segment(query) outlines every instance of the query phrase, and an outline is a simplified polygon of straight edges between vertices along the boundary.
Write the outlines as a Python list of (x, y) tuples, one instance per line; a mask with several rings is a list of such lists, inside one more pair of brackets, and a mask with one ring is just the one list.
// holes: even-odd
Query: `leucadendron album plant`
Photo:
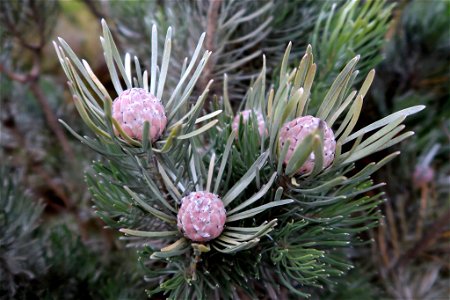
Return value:
[(184, 61), (178, 81), (174, 86), (166, 87), (172, 41), (170, 27), (160, 56), (156, 26), (152, 28), (149, 71), (128, 53), (121, 57), (106, 23), (102, 20), (103, 34), (101, 41), (114, 89), (110, 92), (93, 72), (86, 61), (79, 59), (64, 40), (55, 43), (56, 52), (68, 79), (73, 98), (81, 117), (93, 133), (93, 137), (81, 136), (65, 125), (76, 137), (102, 155), (85, 174), (97, 214), (109, 226), (123, 233), (122, 239), (140, 251), (140, 262), (145, 269), (149, 297), (156, 294), (173, 299), (237, 298), (241, 293), (257, 299), (264, 288), (277, 296), (284, 289), (293, 297), (309, 297), (314, 288), (332, 285), (334, 280), (352, 267), (345, 250), (361, 243), (359, 233), (377, 225), (380, 214), (378, 206), (383, 200), (383, 194), (376, 189), (385, 183), (374, 183), (370, 176), (400, 153), (396, 152), (356, 170), (354, 162), (398, 143), (410, 136), (412, 132), (401, 133), (406, 116), (422, 110), (423, 106), (407, 108), (357, 130), (363, 101), (375, 75), (373, 70), (369, 72), (358, 90), (353, 87), (357, 72), (358, 56), (348, 62), (332, 84), (318, 106), (309, 107), (317, 66), (313, 59), (312, 47), (308, 46), (297, 68), (289, 69), (290, 43), (281, 62), (279, 76), (272, 84), (266, 81), (265, 56), (262, 71), (249, 88), (239, 111), (233, 112), (225, 74), (223, 94), (218, 97), (208, 96), (208, 87), (203, 91), (195, 90), (211, 52), (203, 49), (204, 33), (200, 38), (191, 59)]

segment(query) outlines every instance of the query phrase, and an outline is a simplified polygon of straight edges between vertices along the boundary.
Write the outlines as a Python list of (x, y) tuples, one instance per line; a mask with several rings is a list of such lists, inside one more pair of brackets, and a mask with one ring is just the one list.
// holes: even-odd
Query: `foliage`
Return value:
[[(220, 93), (224, 73), (228, 73), (228, 82), (232, 100), (240, 101), (246, 91), (250, 78), (254, 77), (261, 66), (261, 61), (257, 59), (264, 53), (274, 57), (274, 61), (281, 60), (286, 44), (293, 40), (297, 50), (308, 44), (304, 37), (312, 30), (320, 7), (316, 1), (274, 1), (270, 0), (258, 1), (219, 1), (188, 1), (184, 2), (168, 1), (160, 3), (152, 1), (135, 1), (130, 5), (120, 1), (111, 1), (112, 20), (116, 25), (120, 42), (127, 51), (133, 51), (149, 65), (149, 61), (145, 59), (151, 51), (148, 44), (142, 46), (141, 41), (150, 35), (149, 29), (152, 24), (157, 24), (164, 32), (170, 25), (174, 30), (174, 35), (176, 42), (173, 48), (174, 59), (171, 63), (171, 71), (168, 78), (172, 83), (176, 83), (176, 78), (172, 80), (171, 74), (176, 77), (181, 69), (183, 61), (187, 54), (192, 54), (195, 46), (191, 40), (204, 32), (209, 33), (204, 48), (213, 51), (210, 63), (210, 68), (202, 78), (215, 80), (213, 92)], [(129, 18), (128, 15), (136, 15), (140, 18)], [(204, 86), (204, 79), (199, 84)]]
[[(11, 172), (5, 165), (0, 170), (1, 189), (0, 190), (0, 293), (12, 297), (19, 291), (26, 286), (29, 281), (35, 278), (41, 269), (43, 264), (42, 257), (42, 250), (36, 238), (36, 229), (43, 209), (43, 205), (32, 201), (19, 186), (17, 176), (11, 177)], [(33, 248), (33, 256), (28, 252)]]
[[(75, 5), (59, 1), (16, 0), (0, 3), (1, 139), (1, 159), (23, 172), (17, 181), (12, 168), (1, 168), (0, 215), (0, 295), (14, 299), (141, 299), (147, 297), (177, 299), (318, 298), (322, 299), (435, 298), (447, 296), (449, 213), (448, 208), (450, 112), (448, 83), (450, 2), (352, 1), (276, 0), (250, 1), (80, 1)], [(161, 138), (155, 142), (127, 135), (110, 113), (114, 98), (130, 87), (142, 87), (159, 98), (165, 107), (169, 123)], [(190, 241), (177, 229), (177, 215), (183, 197), (194, 191), (210, 191), (219, 195), (226, 207), (227, 218), (224, 231), (218, 238), (203, 243)], [(307, 115), (318, 117), (333, 129), (337, 143), (333, 164), (325, 168), (321, 150), (325, 142), (323, 123), (295, 148), (292, 160), (284, 162), (289, 143), (280, 144), (280, 128), (295, 118)], [(94, 18), (106, 18), (110, 26), (88, 24), (96, 38), (98, 28), (102, 29), (101, 45), (105, 60), (84, 50), (96, 46), (64, 28), (85, 13), (88, 8)], [(47, 51), (55, 27), (68, 39), (53, 44), (67, 80), (52, 69), (56, 60)], [(299, 175), (298, 168), (313, 156), (315, 161), (313, 172)], [(62, 83), (68, 80), (73, 103), (62, 102)], [(403, 133), (405, 117), (414, 114), (409, 123), (416, 134), (406, 143), (412, 132)], [(86, 163), (91, 165), (85, 174), (88, 192), (79, 176)], [(66, 140), (62, 125), (82, 143)], [(143, 124), (143, 136), (152, 129), (150, 123)], [(243, 110), (251, 111), (249, 120), (239, 116)], [(384, 58), (376, 74), (372, 70)], [(236, 119), (240, 129), (230, 126)], [(90, 63), (77, 57), (89, 57)]]
[[(372, 94), (380, 114), (385, 114), (395, 110), (403, 108), (419, 102), (427, 105), (430, 109), (419, 118), (415, 118), (420, 137), (437, 127), (445, 126), (444, 121), (449, 118), (450, 105), (448, 99), (449, 93), (447, 84), (450, 76), (448, 65), (450, 61), (450, 43), (448, 39), (450, 32), (450, 18), (449, 1), (440, 1), (431, 6), (421, 1), (414, 1), (405, 7), (398, 21), (396, 33), (386, 46), (385, 54), (386, 58), (379, 68), (383, 80), (375, 80), (375, 88)], [(419, 144), (424, 145), (429, 142)]]
[(17, 0), (15, 1), (3, 1), (0, 7), (1, 14), (0, 15), (1, 24), (5, 26), (4, 35), (6, 38), (15, 37), (19, 38), (19, 43), (29, 50), (36, 50), (43, 46), (53, 32), (55, 22), (58, 16), (59, 6), (57, 1), (49, 1)]
[[(220, 90), (223, 74), (228, 73), (233, 86), (232, 93), (233, 98), (245, 93), (245, 87), (242, 83), (248, 81), (254, 73), (254, 69), (249, 68), (249, 62), (253, 59), (260, 56), (263, 51), (256, 46), (270, 33), (272, 17), (270, 12), (273, 7), (273, 1), (268, 0), (258, 2), (250, 1), (166, 1), (162, 3), (150, 1), (138, 1), (130, 5), (121, 1), (113, 1), (111, 5), (114, 19), (118, 24), (117, 28), (122, 38), (121, 43), (125, 44), (141, 57), (148, 57), (149, 47), (142, 47), (142, 42), (149, 34), (148, 30), (152, 24), (156, 24), (165, 32), (170, 25), (174, 33), (173, 56), (177, 59), (172, 60), (168, 77), (169, 82), (176, 84), (178, 75), (182, 69), (184, 58), (194, 53), (196, 44), (191, 41), (204, 32), (208, 33), (203, 48), (214, 52), (213, 53), (198, 83), (198, 88), (201, 92), (205, 87), (210, 79), (214, 79), (213, 91)], [(127, 16), (138, 14), (142, 18), (131, 18)], [(146, 66), (150, 65), (149, 61), (145, 60)]]
[[(295, 57), (299, 57), (301, 49), (312, 43), (320, 58), (319, 75), (322, 83), (315, 86), (313, 93), (317, 94), (314, 98), (320, 98), (347, 61), (360, 53), (364, 54), (361, 71), (364, 75), (381, 60), (380, 49), (387, 29), (392, 5), (387, 5), (382, 1), (368, 1), (361, 5), (356, 1), (350, 1), (344, 4), (337, 1), (210, 1), (177, 2), (169, 1), (161, 3), (150, 1), (136, 1), (131, 5), (118, 1), (113, 1), (111, 5), (113, 20), (117, 25), (120, 40), (127, 50), (132, 49), (141, 57), (146, 57), (150, 51), (149, 46), (142, 47), (141, 41), (149, 35), (150, 24), (157, 24), (165, 30), (169, 25), (174, 28), (176, 42), (174, 46), (174, 62), (171, 69), (175, 76), (180, 73), (181, 63), (188, 52), (193, 54), (194, 46), (191, 41), (193, 37), (198, 36), (203, 32), (208, 32), (205, 47), (213, 52), (211, 59), (198, 85), (204, 87), (208, 79), (214, 79), (212, 91), (219, 94), (224, 72), (228, 75), (229, 95), (232, 102), (241, 100), (245, 92), (250, 79), (256, 76), (261, 63), (257, 58), (263, 53), (272, 59), (267, 62), (267, 69), (278, 72), (277, 62), (281, 61), (284, 49), (289, 42), (293, 43)], [(129, 18), (128, 15), (139, 15), (141, 18)]]
[[(288, 146), (278, 146), (278, 133), (282, 124), (299, 116), (308, 114), (308, 104), (316, 70), (311, 47), (309, 46), (297, 69), (288, 70), (291, 43), (287, 48), (280, 66), (279, 85), (266, 91), (266, 64), (246, 95), (244, 108), (262, 112), (266, 123), (267, 135), (259, 136), (255, 120), (251, 120), (249, 126), (241, 126), (238, 133), (231, 131), (232, 114), (226, 77), (224, 83), (223, 100), (210, 103), (212, 113), (198, 117), (208, 90), (204, 91), (190, 110), (187, 101), (207, 62), (208, 50), (193, 72), (203, 41), (202, 35), (189, 66), (183, 69), (178, 84), (166, 93), (164, 87), (170, 59), (171, 28), (166, 36), (161, 72), (157, 73), (158, 43), (156, 27), (152, 29), (152, 54), (149, 86), (146, 72), (135, 58), (135, 76), (131, 71), (130, 55), (126, 54), (123, 63), (108, 27), (103, 21), (102, 45), (117, 95), (125, 88), (139, 87), (155, 95), (165, 106), (169, 120), (168, 129), (161, 140), (152, 145), (148, 139), (149, 122), (144, 125), (142, 142), (127, 136), (111, 115), (112, 97), (92, 72), (87, 62), (80, 60), (61, 38), (55, 48), (66, 75), (80, 115), (94, 133), (95, 137), (82, 137), (65, 125), (75, 136), (105, 158), (92, 164), (93, 170), (87, 174), (87, 181), (96, 203), (97, 213), (108, 225), (125, 233), (130, 243), (141, 248), (141, 261), (146, 269), (149, 296), (162, 293), (172, 299), (213, 297), (220, 290), (221, 298), (231, 298), (240, 292), (258, 298), (260, 288), (270, 290), (279, 285), (289, 290), (292, 295), (307, 297), (318, 287), (332, 285), (334, 276), (341, 276), (352, 266), (346, 258), (345, 248), (363, 243), (357, 234), (375, 226), (379, 217), (378, 206), (383, 199), (383, 193), (365, 194), (381, 186), (373, 183), (369, 176), (399, 154), (395, 152), (376, 163), (371, 163), (358, 172), (354, 172), (354, 162), (397, 143), (410, 136), (411, 132), (399, 134), (405, 126), (401, 124), (407, 116), (422, 110), (422, 106), (411, 107), (392, 114), (353, 133), (359, 117), (363, 100), (374, 78), (374, 71), (369, 72), (359, 91), (351, 91), (359, 56), (352, 59), (343, 69), (331, 86), (317, 112), (317, 117), (336, 129), (337, 149), (333, 165), (323, 171), (323, 134), (319, 128), (298, 145), (289, 163), (282, 165)], [(182, 197), (192, 191), (211, 191), (220, 196), (227, 210), (227, 226), (219, 237), (207, 243), (195, 243), (182, 236), (176, 227), (176, 215)], [(317, 157), (314, 169), (310, 174), (295, 174), (297, 170), (312, 153)], [(198, 129), (195, 125), (211, 118), (216, 119)], [(180, 97), (180, 91), (189, 77), (191, 77)], [(113, 133), (113, 126), (120, 135)], [(362, 137), (374, 131), (368, 138)]]
[(8, 299), (118, 299), (135, 299), (144, 298), (144, 294), (139, 286), (141, 274), (137, 264), (125, 259), (134, 255), (124, 249), (105, 249), (106, 244), (99, 241), (88, 244), (82, 242), (79, 234), (59, 221), (52, 225), (42, 226), (43, 211), (44, 207), (41, 203), (34, 201), (21, 187), (18, 174), (8, 167), (4, 166), (0, 171), (1, 184), (0, 205), (0, 219), (1, 225), (0, 234), (0, 294)]
[(140, 271), (132, 260), (124, 259), (135, 256), (131, 252), (124, 249), (105, 249), (106, 244), (94, 240), (87, 244), (83, 243), (78, 235), (64, 225), (57, 225), (49, 229), (45, 234), (45, 251), (44, 258), (48, 266), (48, 270), (39, 279), (35, 287), (37, 291), (35, 295), (43, 298), (56, 299), (143, 299), (145, 295), (140, 287)]
[[(314, 30), (311, 34), (310, 41), (315, 47), (315, 54), (318, 59), (318, 78), (321, 82), (315, 86), (312, 93), (314, 101), (313, 106), (319, 104), (329, 86), (348, 60), (357, 55), (361, 55), (361, 63), (359, 67), (359, 72), (364, 76), (382, 60), (381, 48), (384, 43), (384, 37), (388, 29), (391, 16), (391, 11), (394, 4), (387, 4), (383, 1), (371, 1), (373, 0), (362, 3), (355, 1), (349, 1), (342, 3), (329, 1), (325, 1), (318, 17)], [(355, 84), (359, 83), (358, 76), (355, 80)]]
[(411, 143), (401, 145), (402, 156), (399, 161), (386, 168), (383, 177), (388, 182), (402, 182), (402, 185), (387, 185), (386, 192), (389, 200), (385, 207), (387, 217), (379, 231), (375, 233), (374, 264), (379, 273), (378, 281), (385, 289), (385, 295), (389, 297), (430, 299), (445, 298), (448, 293), (448, 246), (446, 234), (450, 228), (449, 217), (449, 199), (450, 167), (448, 158), (450, 154), (449, 140), (450, 116), (448, 81), (450, 77), (448, 66), (450, 62), (450, 44), (448, 39), (450, 27), (450, 1), (437, 2), (430, 6), (421, 1), (410, 1), (399, 14), (396, 30), (397, 34), (392, 37), (385, 49), (386, 60), (380, 65), (379, 73), (382, 80), (376, 80), (372, 95), (380, 114), (423, 102), (427, 107), (423, 114), (418, 115), (410, 122), (417, 133)]

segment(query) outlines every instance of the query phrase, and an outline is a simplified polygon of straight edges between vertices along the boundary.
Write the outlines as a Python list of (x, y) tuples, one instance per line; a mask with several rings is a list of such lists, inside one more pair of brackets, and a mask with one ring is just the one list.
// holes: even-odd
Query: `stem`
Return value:
[(426, 217), (427, 203), (428, 189), (428, 185), (429, 184), (426, 183), (422, 184), (420, 193), (421, 193), (420, 205), (419, 214), (417, 221), (416, 230), (416, 239), (418, 239), (422, 237), (424, 221)]
[(0, 64), (0, 73), (2, 73), (6, 75), (9, 78), (14, 81), (16, 81), (20, 83), (26, 83), (27, 79), (27, 77), (26, 75), (13, 72), (12, 71), (5, 68), (3, 64)]
[(82, 0), (91, 12), (96, 18), (101, 19), (105, 18), (105, 15), (98, 9), (96, 5), (97, 5), (97, 1), (89, 0)]
[(48, 126), (52, 130), (60, 144), (63, 150), (69, 161), (73, 162), (75, 157), (75, 156), (65, 135), (64, 132), (50, 106), (42, 90), (37, 81), (32, 81), (29, 86), (30, 90), (40, 105), (42, 109)]
[[(217, 23), (219, 12), (220, 7), (223, 0), (210, 0), (209, 5), (207, 17), (206, 35), (205, 42), (205, 46), (207, 50), (214, 52), (215, 48), (215, 34), (217, 30)], [(201, 92), (206, 88), (206, 87), (210, 79), (214, 66), (214, 61), (213, 63), (214, 56), (211, 57), (206, 64), (198, 83)]]
[(422, 238), (413, 245), (400, 259), (395, 266), (395, 267), (399, 268), (405, 265), (418, 256), (435, 242), (441, 235), (446, 229), (446, 228), (450, 223), (450, 210), (446, 210), (448, 211), (441, 216), (441, 217), (430, 226), (430, 230), (427, 231)]
[[(72, 207), (72, 203), (65, 190), (53, 181), (54, 175), (49, 174), (42, 166), (40, 162), (35, 160), (34, 159), (33, 151), (29, 147), (25, 140), (23, 133), (19, 131), (16, 125), (16, 121), (7, 102), (4, 108), (6, 112), (7, 116), (6, 122), (10, 123), (9, 127), (15, 139), (18, 141), (19, 147), (25, 151), (26, 155), (30, 162), (26, 163), (27, 169), (29, 165), (31, 173), (38, 174), (41, 179), (42, 179), (46, 182), (46, 186), (64, 203), (64, 208), (68, 209)], [(16, 164), (23, 163), (23, 161), (19, 161), (15, 162)]]
[(75, 156), (65, 135), (64, 132), (50, 106), (38, 82), (40, 73), (39, 54), (35, 52), (35, 58), (34, 63), (32, 68), (28, 74), (19, 74), (7, 69), (4, 65), (0, 64), (0, 72), (4, 74), (14, 81), (24, 84), (29, 83), (29, 88), (31, 92), (36, 99), (42, 109), (48, 126), (55, 135), (69, 161), (73, 162), (75, 157)]

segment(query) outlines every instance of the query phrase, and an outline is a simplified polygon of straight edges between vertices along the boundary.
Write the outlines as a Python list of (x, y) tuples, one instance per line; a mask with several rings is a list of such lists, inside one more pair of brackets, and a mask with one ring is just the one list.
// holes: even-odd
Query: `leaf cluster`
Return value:
[(0, 294), (7, 299), (117, 299), (118, 295), (122, 299), (135, 299), (144, 298), (140, 281), (141, 273), (137, 265), (132, 261), (123, 258), (133, 256), (132, 252), (122, 249), (104, 250), (105, 244), (99, 241), (82, 242), (78, 233), (59, 221), (52, 225), (42, 225), (44, 206), (30, 197), (20, 185), (19, 174), (9, 167), (3, 166), (0, 170), (1, 185), (0, 194)]
[[(402, 182), (402, 185), (389, 185), (385, 187), (388, 201), (383, 208), (387, 217), (380, 228), (374, 234), (376, 241), (372, 248), (374, 254), (372, 267), (379, 272), (375, 278), (387, 297), (440, 298), (448, 293), (448, 266), (442, 262), (448, 260), (448, 244), (444, 233), (449, 227), (448, 219), (450, 166), (448, 158), (450, 153), (448, 132), (450, 115), (448, 82), (449, 46), (448, 40), (449, 30), (449, 1), (436, 2), (431, 5), (422, 1), (410, 1), (399, 12), (394, 34), (386, 45), (384, 53), (386, 60), (379, 66), (379, 73), (383, 80), (375, 80), (372, 96), (380, 115), (418, 103), (427, 104), (427, 110), (410, 121), (417, 134), (410, 143), (398, 145), (402, 152), (400, 159), (384, 169), (383, 176), (387, 182)], [(429, 177), (425, 180), (420, 178), (427, 172)]]
[(34, 51), (43, 47), (53, 31), (56, 20), (59, 12), (59, 5), (58, 1), (28, 0), (14, 0), (10, 1), (2, 1), (0, 4), (0, 23), (4, 28), (3, 34), (5, 38), (13, 38), (17, 39), (21, 46)]
[[(158, 55), (158, 37), (156, 26), (152, 27), (149, 72), (134, 57), (134, 73), (129, 53), (122, 58), (104, 21), (102, 43), (106, 60), (117, 96), (125, 89), (142, 88), (158, 97), (165, 107), (169, 122), (162, 139), (153, 144), (148, 140), (149, 124), (143, 126), (143, 141), (138, 141), (126, 135), (111, 115), (112, 97), (93, 73), (86, 61), (81, 61), (62, 39), (54, 46), (65, 71), (80, 115), (96, 136), (82, 137), (65, 125), (81, 141), (103, 156), (86, 175), (97, 213), (108, 225), (122, 232), (129, 246), (140, 248), (140, 261), (145, 269), (149, 296), (162, 295), (172, 299), (220, 297), (228, 300), (242, 294), (255, 298), (264, 293), (279, 294), (285, 289), (291, 296), (304, 297), (316, 295), (317, 289), (332, 286), (337, 278), (353, 267), (348, 258), (350, 248), (366, 243), (360, 234), (377, 225), (380, 215), (378, 207), (384, 199), (384, 194), (377, 191), (384, 183), (375, 184), (370, 176), (400, 153), (396, 152), (357, 169), (355, 163), (379, 151), (390, 147), (411, 136), (412, 132), (402, 133), (406, 117), (423, 109), (420, 105), (401, 110), (356, 130), (365, 97), (374, 78), (374, 70), (369, 71), (359, 89), (353, 89), (357, 81), (359, 55), (342, 65), (336, 61), (329, 70), (339, 68), (339, 72), (329, 86), (317, 106), (311, 105), (318, 66), (315, 62), (312, 47), (308, 46), (297, 67), (290, 69), (292, 43), (288, 45), (278, 68), (278, 82), (266, 83), (268, 64), (264, 56), (262, 70), (246, 92), (241, 108), (253, 110), (248, 123), (241, 118), (238, 132), (233, 131), (230, 124), (234, 116), (231, 103), (235, 87), (227, 85), (231, 77), (224, 75), (222, 96), (207, 103), (211, 113), (200, 116), (207, 96), (208, 86), (197, 99), (193, 91), (208, 68), (209, 50), (200, 60), (204, 39), (202, 35), (191, 60), (177, 61), (182, 67), (174, 88), (164, 84), (172, 69), (170, 60), (172, 28), (168, 27), (162, 56)], [(177, 227), (177, 213), (183, 198), (195, 191), (209, 191), (220, 196), (227, 211), (226, 226), (221, 235), (207, 243), (196, 243), (183, 236)], [(367, 22), (364, 33), (372, 32), (369, 24), (379, 24), (374, 34), (378, 38), (386, 27), (389, 8), (371, 1), (361, 8), (354, 3), (346, 4), (336, 18), (331, 14), (326, 23), (336, 22), (336, 30), (328, 34), (340, 36), (343, 23), (364, 23), (365, 13), (370, 20), (380, 11), (386, 11), (375, 23)], [(294, 119), (311, 114), (321, 119), (321, 125), (297, 145), (289, 162), (284, 162), (289, 143), (283, 146), (278, 142), (281, 126)], [(333, 129), (337, 144), (333, 164), (325, 167), (323, 155), (324, 121)], [(311, 155), (315, 158), (314, 170), (306, 175), (296, 172)], [(267, 134), (259, 134), (256, 112), (262, 113)], [(366, 46), (362, 35), (356, 36), (354, 49)], [(319, 76), (318, 85), (327, 85)], [(342, 44), (354, 40), (342, 38)], [(214, 119), (202, 127), (202, 121)]]
[[(43, 264), (41, 248), (36, 237), (36, 231), (39, 219), (43, 210), (43, 205), (32, 201), (18, 185), (18, 179), (17, 175), (12, 177), (8, 167), (2, 166), (0, 170), (1, 189), (0, 194), (0, 285), (0, 292), (10, 297), (12, 297), (30, 280), (36, 277), (36, 273), (41, 269)], [(34, 255), (29, 255), (30, 249), (34, 249)]]

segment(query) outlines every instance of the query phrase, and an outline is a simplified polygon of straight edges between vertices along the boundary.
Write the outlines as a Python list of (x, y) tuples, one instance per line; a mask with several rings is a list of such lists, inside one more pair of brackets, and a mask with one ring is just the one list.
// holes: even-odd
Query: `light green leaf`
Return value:
[(119, 231), (128, 235), (136, 236), (140, 237), (157, 238), (171, 237), (179, 235), (179, 231), (160, 231), (154, 232), (146, 231), (134, 230), (122, 228)]
[(416, 113), (419, 112), (425, 108), (425, 106), (423, 105), (418, 105), (416, 106), (410, 107), (399, 111), (394, 113), (375, 122), (359, 130), (346, 138), (344, 142), (346, 143), (356, 138), (361, 135), (374, 130), (392, 122), (399, 118), (401, 116), (408, 116)]
[(215, 163), (215, 158), (216, 156), (214, 152), (211, 157), (209, 166), (208, 171), (207, 183), (206, 187), (206, 191), (209, 192), (210, 190), (213, 178), (213, 174)]
[(295, 200), (289, 199), (285, 200), (273, 201), (271, 202), (252, 209), (247, 210), (229, 217), (227, 217), (226, 222), (227, 223), (249, 218), (266, 210), (270, 208), (271, 208), (288, 204), (293, 202)]
[(231, 151), (231, 148), (235, 139), (236, 135), (234, 131), (232, 131), (228, 139), (224, 149), (223, 154), (221, 161), (221, 162), (215, 183), (214, 190), (214, 194), (217, 194), (219, 191), (219, 187), (222, 181), (222, 178), (224, 170), (228, 160), (228, 157)]
[[(167, 189), (173, 194), (177, 197), (175, 198), (179, 200), (183, 197), (182, 196), (172, 181), (169, 177), (164, 169), (164, 168), (158, 161), (158, 169), (165, 184)], [(173, 207), (169, 205), (168, 208), (173, 212), (176, 214), (177, 212), (177, 210), (173, 208)]]
[(222, 110), (218, 110), (203, 116), (199, 118), (197, 118), (196, 122), (195, 120), (195, 124), (197, 124), (210, 119), (215, 117), (222, 113)]
[(151, 65), (150, 72), (151, 70), (150, 83), (150, 94), (155, 95), (156, 84), (157, 80), (156, 75), (157, 66), (158, 50), (158, 44), (157, 33), (156, 24), (153, 24), (152, 28), (151, 37)]
[(183, 140), (181, 139), (187, 139), (198, 135), (210, 129), (215, 126), (218, 122), (218, 120), (213, 120), (205, 125), (193, 131), (183, 135), (178, 136), (177, 139)]
[(288, 176), (294, 175), (297, 171), (305, 162), (308, 158), (313, 149), (314, 142), (314, 138), (317, 134), (316, 131), (310, 134), (302, 141), (297, 145), (292, 156), (287, 165), (284, 173)]
[(242, 203), (233, 209), (227, 212), (227, 216), (231, 216), (235, 213), (238, 212), (252, 204), (264, 196), (268, 191), (271, 187), (277, 175), (277, 173), (273, 173), (271, 177), (267, 183), (256, 193), (247, 200)]
[(242, 177), (227, 193), (222, 199), (225, 207), (227, 207), (232, 201), (236, 199), (243, 190), (252, 182), (255, 177), (255, 172), (261, 168), (265, 163), (268, 157), (268, 153), (266, 152), (260, 155), (260, 156), (253, 164), (249, 169)]
[(173, 216), (168, 215), (154, 208), (150, 205), (143, 201), (139, 196), (126, 186), (124, 186), (124, 188), (135, 201), (144, 209), (156, 217), (166, 222), (171, 224), (175, 224), (177, 219)]

